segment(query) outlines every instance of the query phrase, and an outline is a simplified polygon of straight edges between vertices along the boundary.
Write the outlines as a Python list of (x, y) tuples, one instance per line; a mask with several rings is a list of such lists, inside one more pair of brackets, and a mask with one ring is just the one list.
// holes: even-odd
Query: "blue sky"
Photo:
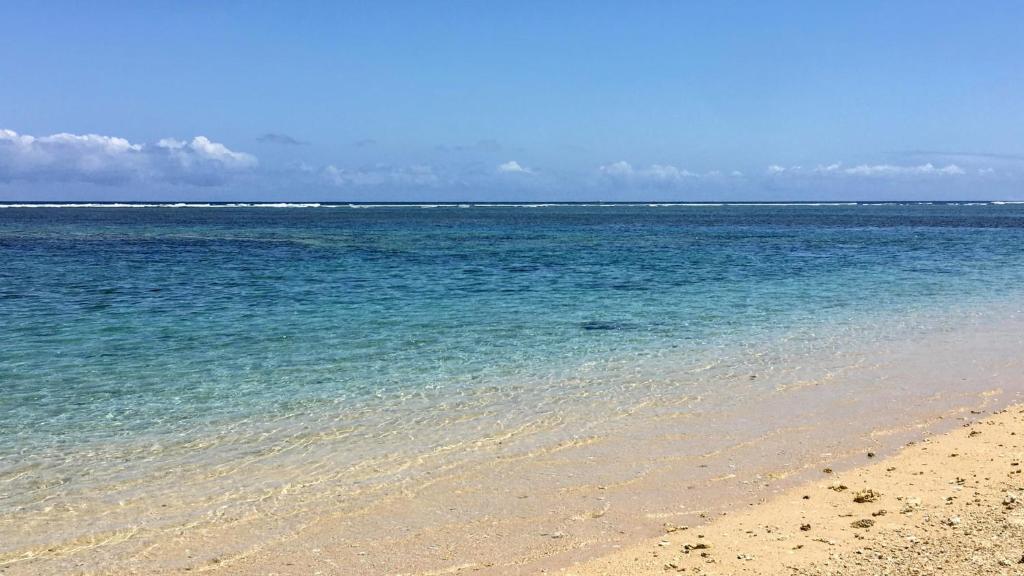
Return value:
[(309, 2), (301, 3), (47, 3), (8, 1), (0, 6), (0, 199), (360, 200), (718, 200), (1024, 198), (1024, 4), (1017, 2)]

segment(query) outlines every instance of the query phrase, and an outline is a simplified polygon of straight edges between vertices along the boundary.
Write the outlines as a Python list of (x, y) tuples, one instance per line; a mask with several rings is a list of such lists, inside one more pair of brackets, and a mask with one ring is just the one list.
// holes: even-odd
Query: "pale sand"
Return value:
[(1024, 574), (1024, 406), (1016, 405), (990, 416), (974, 415), (977, 420), (951, 432), (909, 445), (897, 454), (848, 471), (821, 473), (819, 479), (756, 505), (719, 516), (706, 525), (686, 528), (667, 527), (665, 536), (561, 571), (566, 576), (674, 574), (830, 574), (843, 575), (874, 574)]

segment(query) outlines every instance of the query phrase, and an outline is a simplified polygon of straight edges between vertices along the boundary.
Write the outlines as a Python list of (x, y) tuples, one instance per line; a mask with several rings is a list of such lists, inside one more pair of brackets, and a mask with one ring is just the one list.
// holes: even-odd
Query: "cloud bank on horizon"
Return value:
[[(119, 191), (135, 190), (139, 184), (162, 184), (165, 190), (195, 193), (197, 189), (217, 189), (224, 198), (243, 199), (264, 198), (266, 189), (310, 190), (309, 198), (332, 199), (469, 198), (475, 191), (490, 190), (527, 199), (558, 198), (559, 190), (570, 188), (595, 199), (667, 198), (681, 200), (707, 198), (698, 192), (717, 194), (730, 193), (738, 199), (754, 198), (757, 190), (788, 190), (794, 199), (810, 198), (824, 190), (851, 190), (850, 185), (885, 182), (929, 184), (932, 188), (945, 182), (981, 183), (1001, 177), (1017, 183), (1021, 178), (1024, 158), (962, 153), (954, 155), (967, 167), (954, 163), (828, 163), (810, 167), (772, 164), (752, 175), (735, 168), (698, 172), (670, 164), (635, 165), (623, 159), (573, 173), (559, 173), (555, 167), (539, 170), (515, 160), (500, 162), (491, 171), (474, 164), (394, 164), (379, 162), (350, 166), (331, 164), (319, 166), (303, 162), (268, 169), (251, 153), (237, 151), (201, 135), (185, 141), (165, 137), (153, 143), (134, 143), (120, 136), (63, 133), (35, 136), (4, 128), (0, 130), (0, 190), (24, 184), (82, 183), (120, 199)], [(265, 134), (256, 140), (292, 146), (304, 143), (281, 135)], [(292, 192), (287, 198), (303, 199), (302, 192)], [(495, 153), (502, 148), (496, 145), (488, 148)], [(999, 169), (989, 165), (998, 159)]]

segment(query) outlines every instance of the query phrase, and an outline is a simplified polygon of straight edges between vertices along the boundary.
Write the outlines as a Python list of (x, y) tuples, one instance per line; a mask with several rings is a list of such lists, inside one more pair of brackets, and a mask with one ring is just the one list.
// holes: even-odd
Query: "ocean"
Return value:
[[(218, 561), (313, 528), (326, 511), (346, 519), (353, 543), (401, 527), (426, 532), (503, 513), (545, 522), (555, 499), (525, 504), (520, 493), (564, 494), (572, 486), (626, 486), (632, 480), (670, 472), (695, 483), (733, 473), (737, 482), (752, 479), (758, 466), (796, 469), (889, 423), (908, 435), (912, 424), (994, 396), (1003, 401), (1019, 391), (1020, 309), (1024, 287), (1024, 205), (992, 202), (947, 203), (645, 204), (0, 204), (0, 566), (37, 570), (110, 565), (143, 570), (146, 560), (130, 551), (162, 549), (169, 537), (220, 539), (203, 557), (180, 557), (167, 564)], [(429, 509), (469, 493), (453, 518), (437, 519)], [(358, 522), (380, 506), (390, 506), (391, 525)], [(805, 446), (780, 456), (775, 442), (796, 437)], [(426, 551), (422, 566), (445, 566)], [(796, 420), (812, 436), (792, 437)]]

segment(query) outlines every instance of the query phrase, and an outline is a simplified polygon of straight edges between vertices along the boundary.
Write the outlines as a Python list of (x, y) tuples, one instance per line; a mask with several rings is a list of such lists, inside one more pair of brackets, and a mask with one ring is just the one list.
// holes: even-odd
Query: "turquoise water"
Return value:
[[(218, 464), (271, 445), (282, 450), (311, 430), (345, 430), (350, 439), (332, 440), (330, 452), (302, 456), (314, 466), (356, 467), (385, 448), (377, 440), (397, 431), (425, 440), (411, 451), (451, 442), (451, 435), (473, 435), (444, 416), (469, 411), (501, 415), (506, 423), (529, 421), (538, 414), (559, 419), (558, 407), (576, 397), (613, 403), (698, 392), (709, 401), (727, 405), (740, 388), (718, 376), (742, 374), (745, 387), (752, 357), (760, 369), (822, 335), (863, 340), (894, 335), (894, 321), (912, 335), (915, 324), (1017, 298), (1024, 281), (1024, 205), (977, 203), (973, 204), (723, 205), (463, 205), (421, 206), (5, 207), (0, 212), (0, 479), (8, 480), (0, 509), (25, 511), (53, 497), (143, 475), (142, 467), (199, 462), (214, 445)], [(714, 364), (716, 377), (664, 378), (677, 366), (696, 374)]]
[(643, 348), (698, 348), (711, 339), (750, 337), (752, 332), (878, 313), (880, 309), (903, 310), (995, 296), (1018, 287), (1024, 277), (1024, 205), (856, 205), (852, 206), (580, 206), (436, 208), (120, 208), (8, 209), (0, 211), (0, 319), (0, 458), (31, 448), (138, 433), (168, 433), (268, 412), (313, 410), (325, 402), (335, 411), (366, 397), (439, 389), (453, 392), (511, 374), (538, 374)]
[(546, 374), (555, 368), (649, 347), (698, 348), (711, 339), (750, 337), (752, 332), (878, 313), (991, 297), (1018, 288), (1024, 278), (1024, 205), (856, 205), (852, 206), (579, 206), (436, 208), (407, 207), (290, 209), (258, 208), (114, 208), (8, 209), (0, 211), (0, 318), (4, 318), (0, 341), (0, 456), (41, 445), (82, 442), (125, 434), (171, 432), (269, 412), (313, 410), (324, 402), (336, 410), (367, 397), (439, 389), (453, 392), (511, 374)]

